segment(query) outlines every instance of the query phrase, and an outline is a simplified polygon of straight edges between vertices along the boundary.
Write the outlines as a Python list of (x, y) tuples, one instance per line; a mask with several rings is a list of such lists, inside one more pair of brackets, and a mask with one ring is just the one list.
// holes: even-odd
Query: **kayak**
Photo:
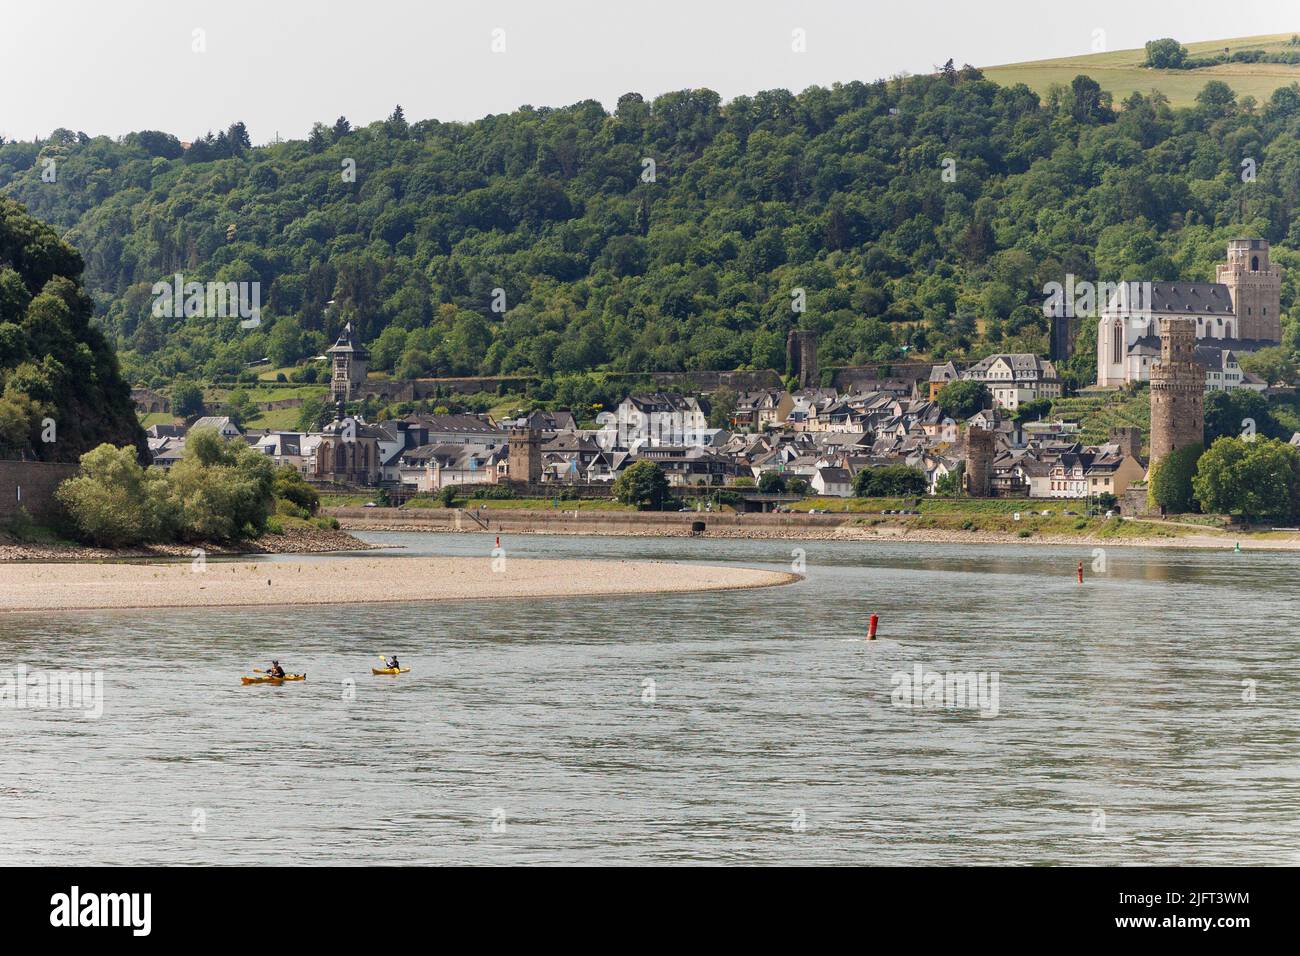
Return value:
[(287, 674), (283, 677), (274, 677), (265, 675), (254, 677), (241, 677), (241, 681), (243, 685), (258, 684), (281, 684), (287, 681), (301, 681), (306, 679), (306, 673), (301, 674)]
[(372, 674), (377, 675), (394, 675), (408, 673), (411, 669), (408, 667), (404, 667), (400, 669), (394, 668), (372, 668)]

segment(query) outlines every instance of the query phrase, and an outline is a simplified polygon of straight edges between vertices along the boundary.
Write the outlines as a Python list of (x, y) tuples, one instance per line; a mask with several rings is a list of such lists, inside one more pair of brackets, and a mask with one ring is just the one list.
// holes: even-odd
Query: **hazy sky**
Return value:
[[(1091, 52), (1094, 29), (1104, 30), (1108, 50), (1136, 47), (1154, 37), (1171, 35), (1185, 42), (1300, 30), (1300, 4), (1277, 0), (1232, 5), (1221, 0), (1094, 0), (1084, 3), (1043, 0), (806, 0), (602, 0), (363, 0), (0, 0), (0, 135), (27, 140), (61, 126), (111, 136), (143, 128), (167, 130), (185, 139), (244, 120), (255, 142), (305, 135), (312, 122), (347, 115), (356, 125), (382, 118), (400, 101), (409, 119), (472, 119), (523, 105), (562, 105), (594, 97), (610, 107), (627, 90), (651, 96), (682, 87), (710, 87), (725, 98), (780, 86), (797, 92), (811, 85), (928, 71), (948, 58), (981, 66)], [(792, 51), (793, 30), (806, 31), (806, 53)], [(504, 31), (505, 51), (493, 53), (493, 30)], [(195, 52), (194, 30), (204, 30), (205, 52)]]

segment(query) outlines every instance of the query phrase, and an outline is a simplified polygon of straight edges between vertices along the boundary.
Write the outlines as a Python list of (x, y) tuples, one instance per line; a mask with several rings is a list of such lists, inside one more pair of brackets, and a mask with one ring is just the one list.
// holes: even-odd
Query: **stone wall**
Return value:
[[(650, 377), (657, 388), (688, 392), (697, 391), (708, 393), (724, 387), (737, 391), (753, 391), (771, 388), (781, 388), (782, 382), (781, 377), (774, 369), (759, 370), (660, 372), (651, 373)], [(613, 378), (624, 378), (634, 383), (646, 377), (640, 373), (628, 373), (620, 376), (609, 376)], [(646, 391), (643, 387), (628, 386), (631, 391)]]
[(54, 463), (34, 461), (0, 461), (0, 522), (17, 516), (20, 505), (35, 519), (43, 520), (51, 518), (57, 505), (53, 494), (59, 483), (77, 473), (79, 465), (71, 463)]
[(842, 392), (854, 389), (869, 390), (872, 384), (891, 379), (915, 382), (928, 379), (932, 367), (931, 363), (908, 360), (886, 363), (877, 363), (861, 366), (840, 366), (831, 369), (831, 384)]
[(473, 509), (412, 509), (339, 507), (322, 510), (347, 524), (349, 519), (373, 528), (384, 527), (456, 531), (625, 534), (629, 535), (690, 534), (697, 522), (705, 523), (704, 533), (750, 528), (790, 531), (813, 528), (828, 529), (851, 525), (863, 516), (858, 514), (811, 515), (803, 513), (763, 514), (616, 511), (595, 509), (583, 511), (577, 503), (562, 502), (560, 509), (483, 509), (481, 523), (473, 519)]

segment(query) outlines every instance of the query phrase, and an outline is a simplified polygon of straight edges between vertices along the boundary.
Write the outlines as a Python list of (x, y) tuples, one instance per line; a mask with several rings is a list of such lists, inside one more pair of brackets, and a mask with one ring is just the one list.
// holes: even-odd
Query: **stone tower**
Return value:
[(350, 321), (345, 326), (334, 346), (326, 351), (332, 358), (331, 400), (335, 402), (342, 401), (350, 401), (360, 396), (360, 392), (366, 380), (369, 353), (362, 345)]
[(1150, 466), (1154, 466), (1165, 455), (1180, 448), (1203, 441), (1205, 371), (1195, 360), (1195, 320), (1168, 318), (1161, 323), (1161, 357), (1151, 368), (1151, 411)]
[(1142, 443), (1142, 431), (1140, 427), (1134, 426), (1118, 426), (1109, 428), (1108, 442), (1117, 446), (1121, 454), (1134, 458), (1140, 458)]
[(992, 467), (994, 455), (996, 433), (991, 429), (985, 429), (972, 426), (967, 430), (967, 454), (965, 470), (966, 493), (973, 497), (990, 497), (992, 493)]
[(799, 389), (818, 387), (817, 342), (817, 332), (809, 330), (792, 330), (787, 336), (787, 352), (788, 374), (797, 377)]
[(508, 449), (508, 477), (511, 484), (532, 485), (540, 483), (542, 470), (540, 432), (535, 428), (529, 425), (524, 427), (513, 427), (509, 430)]
[(1281, 341), (1280, 306), (1280, 272), (1269, 264), (1269, 241), (1262, 239), (1232, 239), (1228, 245), (1227, 262), (1216, 266), (1216, 280), (1228, 286), (1237, 323), (1236, 337), (1249, 340), (1263, 340), (1276, 343)]
[(1062, 363), (1071, 358), (1074, 350), (1074, 336), (1076, 332), (1075, 321), (1071, 316), (1065, 315), (1051, 316), (1050, 328), (1049, 359), (1055, 363)]

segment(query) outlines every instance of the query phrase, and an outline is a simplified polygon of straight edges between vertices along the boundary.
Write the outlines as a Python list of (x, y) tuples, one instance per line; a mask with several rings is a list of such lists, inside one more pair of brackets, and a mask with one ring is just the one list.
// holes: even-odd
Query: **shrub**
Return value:
[(1253, 517), (1289, 518), (1295, 514), (1300, 486), (1300, 452), (1285, 442), (1257, 437), (1250, 441), (1238, 438), (1220, 438), (1199, 458), (1195, 475), (1191, 482), (1194, 493), (1204, 511)]
[(482, 484), (473, 486), (469, 494), (470, 498), (491, 500), (498, 499), (514, 499), (516, 495), (512, 487), (506, 484)]
[(1192, 511), (1194, 502), (1192, 480), (1198, 460), (1203, 452), (1203, 445), (1196, 443), (1169, 453), (1157, 462), (1152, 472), (1148, 490), (1148, 500), (1152, 506), (1162, 508), (1169, 512), (1178, 513)]
[(169, 496), (178, 513), (180, 536), (186, 540), (206, 540), (225, 541), (261, 534), (274, 505), (274, 470), (269, 460), (240, 440), (226, 441), (213, 430), (203, 429), (188, 435), (184, 458), (170, 469), (166, 477)]
[(928, 484), (924, 471), (900, 464), (871, 468), (864, 468), (854, 475), (853, 484), (855, 497), (895, 497), (918, 496), (926, 493)]
[(276, 499), (275, 506), (275, 515), (282, 516), (286, 516), (305, 520), (311, 517), (310, 513), (287, 499)]
[(649, 508), (656, 509), (662, 506), (668, 495), (668, 482), (662, 470), (652, 461), (639, 461), (630, 466), (615, 480), (612, 490), (615, 498), (621, 503), (634, 505), (639, 509)]
[(147, 471), (140, 465), (134, 446), (118, 448), (106, 443), (82, 455), (80, 474), (61, 483), (55, 495), (66, 511), (74, 535), (81, 540), (103, 547), (125, 547), (170, 538), (178, 524), (178, 503), (171, 494), (167, 480), (161, 472)]
[(16, 540), (24, 542), (37, 540), (40, 536), (41, 529), (32, 518), (25, 506), (19, 505), (16, 514), (5, 523), (4, 528), (5, 533)]
[(317, 513), (320, 502), (318, 491), (304, 480), (296, 469), (286, 465), (275, 472), (273, 490), (275, 497), (293, 505), (302, 513), (296, 516), (305, 518)]
[(985, 384), (976, 380), (957, 380), (944, 385), (936, 395), (936, 400), (945, 414), (957, 420), (963, 420), (992, 405), (992, 396)]
[(1151, 68), (1162, 69), (1181, 69), (1187, 67), (1188, 50), (1180, 43), (1171, 37), (1148, 41), (1145, 45), (1146, 59), (1144, 65)]

